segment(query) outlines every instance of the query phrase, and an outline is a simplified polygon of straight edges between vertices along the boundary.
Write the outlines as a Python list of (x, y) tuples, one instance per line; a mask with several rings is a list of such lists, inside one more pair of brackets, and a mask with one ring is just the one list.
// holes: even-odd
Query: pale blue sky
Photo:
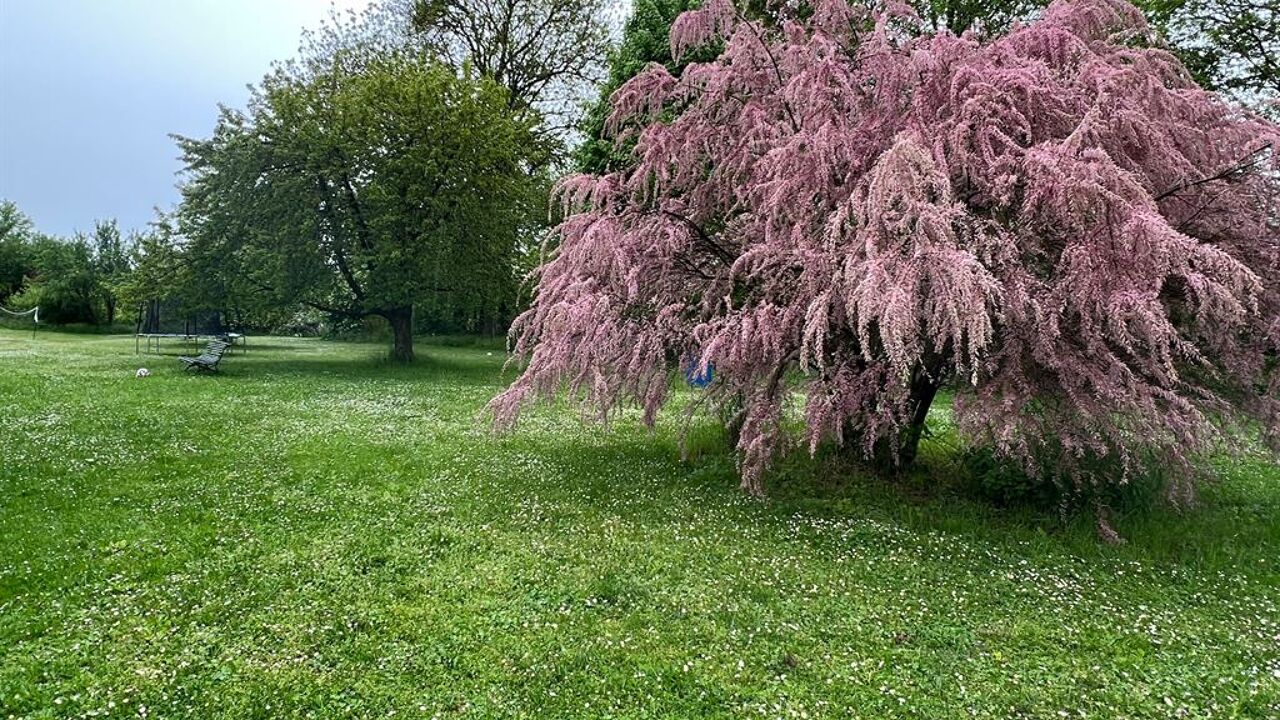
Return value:
[[(212, 130), (218, 102), (241, 107), (247, 98), (246, 84), (257, 82), (272, 62), (294, 56), (303, 27), (315, 27), (330, 12), (331, 0), (0, 0), (0, 198), (15, 201), (41, 231), (58, 234), (91, 229), (95, 219), (117, 217), (123, 229), (143, 228), (154, 216), (153, 207), (169, 208), (177, 201), (177, 151), (168, 133), (204, 137)], [(337, 0), (338, 8), (363, 7), (368, 0)]]

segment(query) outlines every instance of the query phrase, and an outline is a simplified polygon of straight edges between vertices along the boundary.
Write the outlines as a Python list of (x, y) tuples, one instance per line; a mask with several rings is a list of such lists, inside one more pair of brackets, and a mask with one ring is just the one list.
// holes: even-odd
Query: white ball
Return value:
[(136, 377), (140, 378), (147, 377), (151, 375), (150, 371), (146, 368), (139, 368), (136, 373)]

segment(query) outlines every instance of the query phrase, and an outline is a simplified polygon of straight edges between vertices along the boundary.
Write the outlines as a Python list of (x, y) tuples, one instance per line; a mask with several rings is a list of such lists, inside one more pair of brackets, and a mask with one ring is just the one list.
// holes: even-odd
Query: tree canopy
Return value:
[[(1157, 43), (1166, 44), (1179, 56), (1198, 83), (1207, 89), (1227, 91), (1233, 98), (1265, 111), (1280, 95), (1280, 4), (1271, 0), (1134, 0), (1134, 5), (1146, 12), (1153, 27), (1161, 32)], [(575, 152), (575, 167), (582, 172), (601, 173), (627, 161), (627, 148), (618, 148), (604, 130), (611, 94), (651, 62), (662, 63), (676, 76), (690, 57), (675, 62), (669, 48), (668, 31), (678, 14), (701, 5), (701, 0), (636, 0), (624, 25), (620, 41), (610, 54), (607, 75), (595, 102), (587, 109), (582, 128), (584, 141)], [(1014, 23), (1030, 21), (1050, 0), (912, 0), (921, 21), (916, 30), (936, 32), (946, 30), (958, 35), (971, 31), (987, 36), (1004, 32)], [(749, 3), (745, 11), (770, 20), (779, 3), (759, 2)]]
[(28, 245), (34, 232), (33, 222), (11, 201), (0, 201), (0, 302), (4, 301), (11, 295), (21, 289), (30, 267), (28, 256)]
[(886, 462), (910, 463), (935, 393), (947, 381), (956, 388), (955, 415), (962, 433), (1046, 478), (1080, 487), (1118, 482), (1154, 465), (1168, 469), (1175, 497), (1191, 491), (1198, 456), (1237, 422), (1258, 421), (1274, 441), (1280, 428), (1280, 235), (1276, 162), (1280, 127), (1200, 89), (1132, 5), (1116, 0), (1057, 1), (1039, 19), (990, 38), (928, 32), (919, 16), (902, 4), (879, 10), (838, 0), (821, 0), (769, 23), (746, 16), (729, 0), (714, 0), (677, 18), (670, 32), (672, 56), (722, 43), (714, 60), (689, 63), (678, 76), (654, 62), (615, 91), (605, 129), (632, 151), (632, 163), (603, 174), (570, 176), (557, 186), (567, 218), (557, 227), (559, 249), (540, 270), (535, 303), (514, 323), (515, 351), (528, 362), (520, 377), (491, 404), (499, 426), (510, 426), (527, 403), (563, 390), (603, 416), (627, 401), (639, 402), (650, 424), (669, 397), (672, 366), (715, 368), (715, 379), (701, 399), (736, 411), (743, 486), (761, 493), (763, 473), (789, 436), (785, 429), (793, 392), (803, 394), (804, 438), (811, 449), (832, 441)]
[(536, 108), (555, 123), (572, 122), (584, 91), (588, 92), (601, 78), (602, 60), (609, 47), (606, 1), (598, 0), (413, 0), (409, 18), (414, 35), (435, 55), (455, 67), (469, 66), (508, 89), (508, 103), (514, 108)]
[(224, 111), (211, 139), (179, 139), (188, 170), (178, 226), (190, 240), (192, 261), (223, 281), (278, 305), (301, 304), (346, 317), (382, 316), (394, 329), (393, 357), (411, 360), (414, 310), (438, 317), (511, 313), (517, 286), (516, 253), (530, 227), (540, 184), (528, 169), (539, 160), (539, 146), (532, 134), (533, 118), (509, 106), (507, 90), (490, 80), (461, 74), (418, 53), (398, 51), (349, 56), (344, 49), (326, 67), (282, 67), (262, 82), (247, 113)]
[(534, 111), (542, 141), (555, 141), (549, 160), (558, 161), (578, 124), (585, 98), (594, 94), (610, 44), (610, 4), (604, 0), (377, 0), (361, 13), (337, 18), (306, 36), (302, 56), (304, 63), (327, 65), (338, 51), (355, 49), (378, 52), (424, 52), (458, 73), (485, 77), (506, 88), (509, 109)]

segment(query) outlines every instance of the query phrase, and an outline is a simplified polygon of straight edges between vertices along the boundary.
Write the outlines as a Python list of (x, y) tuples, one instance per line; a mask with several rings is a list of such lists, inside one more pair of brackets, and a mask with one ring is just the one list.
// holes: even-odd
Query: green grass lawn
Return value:
[(1100, 545), (1089, 517), (994, 508), (942, 483), (880, 481), (851, 474), (831, 461), (789, 457), (775, 475), (767, 502), (744, 497), (712, 427), (695, 425), (690, 460), (681, 461), (675, 408), (649, 433), (628, 412), (608, 429), (586, 425), (567, 407), (539, 407), (509, 437), (490, 436), (481, 409), (503, 383), (502, 350), (419, 346), (422, 361), (411, 369), (384, 364), (383, 346), (254, 338), (247, 354), (230, 356), (220, 376), (183, 375), (174, 357), (134, 356), (132, 338), (0, 331), (0, 717), (412, 717), (1266, 718), (1280, 716), (1280, 470), (1264, 458), (1227, 464), (1194, 511), (1133, 511), (1115, 518), (1126, 545)]

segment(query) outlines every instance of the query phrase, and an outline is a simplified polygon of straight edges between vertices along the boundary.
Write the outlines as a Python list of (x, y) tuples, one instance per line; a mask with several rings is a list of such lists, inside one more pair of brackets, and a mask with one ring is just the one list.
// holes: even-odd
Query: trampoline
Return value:
[(247, 352), (247, 337), (241, 332), (232, 332), (222, 312), (214, 310), (197, 311), (185, 310), (176, 301), (155, 299), (140, 303), (135, 331), (135, 354), (160, 354), (163, 340), (175, 340), (192, 347), (204, 339), (225, 339), (233, 347), (239, 345), (242, 353)]
[[(136, 333), (135, 338), (135, 354), (152, 354), (154, 348), (154, 354), (160, 354), (161, 341), (167, 339), (177, 339), (186, 344), (195, 344), (204, 339), (225, 338), (229, 341), (232, 347), (239, 345), (242, 353), (247, 352), (247, 336), (240, 333), (230, 332), (226, 333)], [(145, 346), (141, 345), (145, 340)]]

